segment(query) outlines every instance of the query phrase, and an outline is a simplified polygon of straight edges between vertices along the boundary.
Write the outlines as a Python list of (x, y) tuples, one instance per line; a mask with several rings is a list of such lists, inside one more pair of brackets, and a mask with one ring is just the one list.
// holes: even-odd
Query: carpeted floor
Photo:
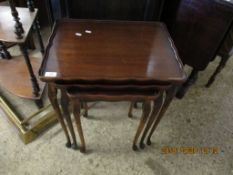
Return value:
[[(110, 103), (100, 102), (89, 111), (90, 118), (82, 118), (84, 133), (86, 140), (88, 154), (82, 154), (78, 151), (65, 148), (65, 137), (59, 124), (56, 125), (42, 135), (36, 140), (28, 145), (24, 145), (18, 136), (16, 131), (3, 112), (0, 110), (0, 175), (70, 175), (110, 175), (128, 174), (131, 175), (218, 175), (233, 175), (233, 124), (232, 120), (233, 114), (233, 82), (232, 78), (233, 70), (233, 57), (228, 63), (226, 67), (218, 77), (212, 86), (207, 90), (204, 86), (219, 60), (219, 59), (209, 65), (206, 71), (200, 73), (199, 79), (182, 100), (174, 100), (158, 127), (152, 138), (153, 142), (152, 146), (146, 147), (144, 151), (135, 152), (131, 150), (131, 146), (135, 131), (139, 121), (140, 109), (135, 110), (135, 117), (132, 119), (127, 118), (127, 114), (129, 103), (125, 102), (119, 103)], [(172, 147), (180, 149), (190, 147), (205, 151), (205, 148), (210, 148), (208, 153), (200, 152), (194, 154), (176, 153), (164, 153), (164, 147)], [(213, 148), (218, 151), (213, 155)], [(189, 67), (185, 69), (189, 73)]]

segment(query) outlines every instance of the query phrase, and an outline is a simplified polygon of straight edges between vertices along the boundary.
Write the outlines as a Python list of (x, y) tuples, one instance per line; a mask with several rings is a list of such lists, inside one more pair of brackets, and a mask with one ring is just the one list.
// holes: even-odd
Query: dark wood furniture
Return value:
[(7, 48), (6, 44), (1, 41), (0, 42), (0, 57), (4, 59), (11, 59), (12, 56), (11, 55), (7, 49)]
[(219, 51), (218, 54), (221, 58), (221, 60), (219, 64), (216, 68), (215, 70), (209, 79), (206, 85), (207, 88), (211, 86), (213, 83), (216, 77), (222, 70), (225, 66), (230, 57), (233, 55), (233, 22), (232, 24), (229, 31), (224, 40), (222, 45), (221, 46)]
[[(133, 147), (132, 145), (133, 150), (138, 150), (136, 145), (139, 137), (148, 119), (150, 113), (151, 105), (151, 101), (157, 101), (159, 97), (161, 99), (162, 93), (155, 87), (125, 86), (121, 86), (117, 85), (113, 86), (108, 86), (84, 85), (86, 86), (80, 85), (72, 85), (72, 88), (67, 88), (67, 92), (71, 102), (72, 109), (76, 122), (81, 142), (80, 151), (84, 153), (86, 149), (85, 142), (81, 124), (80, 115), (81, 103), (85, 102), (84, 103), (96, 101), (132, 101), (143, 102), (143, 112), (140, 123), (133, 141)], [(156, 108), (154, 115), (158, 113), (160, 108)], [(160, 106), (162, 105), (162, 101), (160, 100)], [(144, 147), (143, 139), (142, 144), (143, 142), (143, 149)]]
[[(72, 125), (68, 108), (69, 103), (68, 94), (72, 99), (73, 108), (79, 121), (79, 103), (76, 107), (77, 102), (76, 97), (82, 96), (84, 101), (95, 100), (137, 100), (138, 95), (147, 96), (146, 108), (147, 112), (149, 107), (148, 96), (152, 95), (150, 90), (148, 94), (148, 88), (153, 90), (154, 92), (160, 89), (161, 93), (166, 95), (166, 100), (162, 102), (163, 106), (156, 121), (154, 114), (150, 120), (150, 125), (146, 124), (148, 117), (142, 117), (136, 137), (138, 137), (143, 129), (145, 124), (147, 128), (153, 125), (151, 136), (158, 123), (173, 97), (177, 86), (184, 82), (186, 77), (183, 71), (183, 67), (172, 40), (169, 35), (166, 28), (163, 24), (154, 22), (140, 22), (106, 21), (78, 20), (64, 19), (58, 22), (55, 26), (45, 53), (45, 56), (39, 74), (41, 80), (48, 83), (50, 100), (57, 113), (58, 118), (65, 132), (67, 140), (67, 147), (71, 146), (71, 141), (63, 119), (66, 119), (73, 139), (73, 147), (77, 148), (75, 136)], [(57, 90), (61, 89), (62, 110), (59, 108), (57, 97)], [(85, 150), (80, 124), (78, 120), (79, 133), (82, 139), (82, 151)], [(159, 105), (155, 103), (153, 110), (156, 115), (155, 107)], [(84, 88), (81, 93), (79, 87)], [(144, 89), (138, 93), (140, 88)], [(157, 93), (153, 93), (155, 98)], [(64, 118), (63, 118), (61, 110), (64, 114)], [(148, 142), (150, 145), (150, 136)], [(136, 147), (134, 142), (134, 144), (134, 150)]]
[(72, 18), (84, 19), (90, 19), (121, 20), (158, 20), (161, 13), (161, 6), (163, 6), (163, 0), (128, 0), (122, 1), (114, 0), (110, 1), (106, 0), (98, 1), (100, 0), (90, 0), (80, 1), (70, 0), (65, 3), (67, 11), (67, 15)]
[[(44, 47), (42, 39), (40, 34), (38, 21), (37, 20), (37, 14), (38, 10), (34, 8), (32, 1), (28, 2), (29, 8), (16, 8), (13, 1), (12, 0), (8, 1), (10, 6), (0, 6), (0, 22), (1, 26), (0, 33), (0, 46), (2, 50), (1, 55), (6, 59), (11, 57), (9, 53), (3, 43), (4, 42), (15, 44), (18, 44), (23, 55), (23, 59), (17, 58), (13, 61), (7, 60), (8, 62), (7, 64), (5, 60), (1, 60), (1, 66), (6, 65), (9, 67), (9, 63), (13, 66), (11, 68), (2, 72), (0, 79), (3, 86), (7, 89), (12, 93), (18, 96), (35, 100), (36, 104), (40, 107), (42, 107), (41, 97), (44, 87), (44, 83), (39, 84), (33, 70), (28, 53), (26, 45), (32, 28), (33, 27), (37, 33), (38, 39), (40, 46), (41, 52), (44, 53)], [(9, 77), (10, 76), (9, 71), (13, 69), (16, 69), (11, 72), (19, 72), (22, 77), (15, 79), (18, 76), (13, 76)], [(25, 82), (21, 82), (25, 86), (18, 86), (18, 80), (26, 80)], [(28, 70), (28, 77), (23, 70), (23, 69)], [(31, 81), (31, 87), (28, 86), (28, 81)], [(26, 66), (20, 64), (22, 60)], [(8, 79), (7, 79), (2, 75), (8, 75)], [(38, 63), (36, 68), (38, 70)]]
[(233, 5), (232, 0), (228, 1), (222, 0), (175, 0), (174, 1), (166, 0), (164, 5), (164, 9), (162, 15), (162, 19), (168, 26), (169, 31), (174, 40), (175, 44), (176, 45), (183, 63), (190, 66), (194, 69), (186, 82), (178, 92), (177, 97), (182, 98), (187, 90), (189, 86), (193, 84), (197, 78), (198, 72), (204, 70), (208, 66), (209, 62), (215, 58), (219, 51), (219, 49), (223, 43), (232, 25), (233, 21)]
[[(20, 97), (32, 100), (40, 99), (40, 96), (36, 97), (33, 95), (33, 91), (30, 79), (30, 75), (28, 73), (27, 67), (22, 56), (14, 56), (13, 59), (8, 60), (2, 59), (0, 59), (0, 82), (2, 86), (6, 90), (10, 92), (10, 93), (19, 97)], [(38, 72), (42, 60), (43, 59), (39, 58), (30, 57), (30, 61), (34, 72)], [(37, 81), (42, 90), (44, 87), (44, 83), (40, 81)], [(38, 78), (37, 74), (35, 76)], [(14, 76), (13, 78), (11, 77)]]
[[(1, 42), (0, 44), (0, 58), (7, 59), (11, 59), (11, 54), (9, 52), (6, 54), (3, 53), (7, 50), (7, 49), (16, 45), (17, 44), (13, 43)], [(36, 48), (35, 45), (33, 37), (33, 33), (30, 33), (30, 34), (27, 39), (26, 44), (27, 48), (30, 49), (34, 50)], [(11, 5), (9, 3), (9, 1), (5, 0), (4, 1), (0, 1), (0, 6), (7, 6)], [(18, 7), (18, 4), (16, 0), (14, 0), (15, 5)], [(2, 47), (5, 49), (1, 49)], [(26, 3), (26, 0), (25, 1)], [(11, 4), (12, 6), (12, 3)], [(13, 5), (14, 7), (14, 4)]]
[(78, 0), (80, 1), (72, 0), (67, 1), (65, 0), (56, 1), (54, 0), (48, 0), (49, 8), (51, 12), (51, 15), (54, 20), (59, 19), (65, 17), (69, 18), (82, 19), (87, 19), (110, 20), (133, 20), (142, 21), (146, 20), (152, 21), (159, 20), (162, 12), (164, 0), (128, 0), (122, 1), (114, 0), (108, 1), (110, 0), (101, 0), (103, 1), (95, 0)]
[[(53, 23), (53, 19), (51, 15), (52, 15), (51, 9), (50, 9), (51, 7), (50, 2), (51, 4), (51, 0), (34, 0), (28, 3), (28, 0), (14, 0), (16, 6), (19, 7), (27, 7), (29, 3), (33, 5), (39, 9), (38, 14), (38, 19), (40, 23), (41, 26), (44, 27), (51, 26), (52, 28)], [(57, 2), (59, 2), (58, 0)]]

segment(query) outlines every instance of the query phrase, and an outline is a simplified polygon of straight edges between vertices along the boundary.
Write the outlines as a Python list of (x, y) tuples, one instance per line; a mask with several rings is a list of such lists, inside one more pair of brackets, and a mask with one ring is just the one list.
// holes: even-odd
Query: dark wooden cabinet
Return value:
[(133, 20), (142, 21), (147, 20), (154, 21), (160, 19), (161, 12), (164, 0), (126, 0), (122, 1), (116, 0), (77, 0), (79, 1), (73, 0), (59, 0), (61, 1), (50, 0), (52, 7), (55, 19), (63, 17), (66, 17), (80, 19), (85, 19), (120, 20)]
[[(207, 66), (210, 61), (215, 57), (218, 50), (221, 44), (231, 25), (233, 18), (233, 8), (227, 5), (214, 0), (182, 0), (177, 7), (177, 11), (174, 17), (174, 13), (171, 15), (175, 18), (171, 21), (167, 21), (166, 17), (164, 21), (168, 24), (170, 32), (177, 47), (183, 63), (191, 66), (195, 69), (200, 70), (204, 70)], [(164, 18), (166, 15), (164, 13)], [(164, 5), (168, 5), (169, 3)]]
[[(198, 71), (202, 71), (208, 66), (209, 62), (213, 60), (216, 56), (218, 52), (220, 47), (225, 39), (232, 25), (233, 19), (233, 10), (232, 3), (222, 0), (174, 0), (172, 3), (170, 0), (166, 0), (165, 2), (163, 14), (161, 19), (167, 24), (172, 37), (178, 50), (183, 63), (193, 67), (193, 71), (188, 81), (184, 86), (188, 87), (194, 82), (197, 77)], [(183, 96), (185, 91), (183, 91), (179, 96)]]
[(72, 0), (68, 0), (68, 4), (69, 14), (71, 18), (98, 19), (106, 19), (111, 20), (115, 19), (122, 20), (154, 20), (158, 18), (159, 14), (160, 4), (161, 0), (123, 0), (125, 1), (114, 0), (108, 1), (110, 0), (78, 0), (80, 1)]

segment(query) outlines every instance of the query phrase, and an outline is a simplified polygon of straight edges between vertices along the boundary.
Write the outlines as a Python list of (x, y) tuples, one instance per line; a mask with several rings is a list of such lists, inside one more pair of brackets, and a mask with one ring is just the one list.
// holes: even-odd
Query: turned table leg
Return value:
[(61, 92), (61, 107), (63, 112), (63, 116), (64, 115), (68, 125), (68, 127), (70, 131), (73, 141), (72, 148), (76, 150), (77, 149), (78, 149), (76, 138), (72, 122), (69, 110), (69, 100), (67, 95), (65, 91), (65, 90), (62, 89)]
[(151, 113), (147, 123), (146, 128), (145, 128), (142, 136), (140, 142), (140, 148), (143, 149), (144, 149), (145, 146), (144, 141), (145, 138), (148, 132), (156, 118), (156, 117), (160, 111), (161, 108), (163, 103), (163, 93), (161, 93), (158, 98), (159, 99), (154, 100), (153, 102), (153, 106), (152, 113)]
[(6, 47), (2, 41), (0, 41), (0, 47), (1, 57), (5, 59), (10, 59), (11, 57), (11, 56)]
[[(40, 47), (41, 52), (43, 55), (44, 51), (45, 51), (43, 42), (42, 37), (40, 31), (40, 27), (39, 22), (37, 17), (33, 25), (33, 27), (35, 30), (37, 34)], [(34, 1), (32, 0), (27, 0), (27, 5), (29, 9), (30, 12), (34, 12), (35, 10)]]
[(41, 99), (36, 99), (35, 102), (37, 107), (40, 109), (44, 107), (43, 100)]
[(44, 54), (44, 50), (45, 51), (43, 42), (42, 37), (40, 31), (40, 27), (38, 19), (36, 19), (36, 22), (35, 20), (33, 27), (34, 25), (34, 29), (35, 29), (37, 34), (40, 47), (41, 53)]
[(64, 120), (62, 116), (61, 110), (60, 110), (57, 98), (57, 90), (55, 86), (53, 84), (49, 83), (48, 86), (48, 96), (50, 100), (51, 104), (53, 107), (55, 111), (57, 118), (63, 129), (67, 140), (66, 147), (70, 148), (71, 147), (71, 143), (68, 131), (65, 124)]
[(82, 128), (81, 123), (80, 115), (81, 103), (78, 99), (72, 99), (72, 108), (73, 114), (75, 118), (76, 123), (78, 132), (80, 138), (81, 144), (80, 148), (80, 152), (84, 153), (86, 150), (85, 141)]
[(27, 0), (27, 5), (28, 7), (30, 12), (34, 12), (35, 11), (34, 0)]
[(15, 7), (14, 1), (12, 0), (8, 0), (11, 10), (11, 12), (15, 22), (15, 34), (17, 35), (17, 39), (22, 39), (23, 37), (24, 30), (22, 26), (22, 22), (21, 24), (20, 19), (18, 16), (18, 13)]
[(166, 91), (166, 96), (162, 107), (158, 115), (158, 116), (154, 122), (147, 138), (147, 145), (151, 145), (151, 137), (153, 134), (159, 123), (161, 119), (165, 113), (171, 102), (176, 93), (176, 87), (174, 86), (170, 88)]
[(151, 103), (148, 99), (148, 101), (145, 101), (143, 105), (143, 111), (140, 121), (138, 128), (135, 135), (132, 148), (133, 150), (137, 150), (138, 149), (136, 145), (139, 137), (145, 125), (151, 110)]
[(32, 66), (30, 62), (30, 59), (29, 58), (27, 49), (24, 44), (20, 44), (19, 46), (20, 46), (21, 51), (23, 54), (25, 62), (26, 62), (27, 68), (28, 69), (31, 81), (33, 90), (33, 94), (36, 96), (40, 96), (39, 95), (40, 88), (36, 78), (33, 71)]

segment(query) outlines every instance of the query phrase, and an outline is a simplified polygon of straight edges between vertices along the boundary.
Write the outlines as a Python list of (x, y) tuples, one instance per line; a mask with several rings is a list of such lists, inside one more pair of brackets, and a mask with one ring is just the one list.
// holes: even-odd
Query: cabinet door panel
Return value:
[(120, 20), (157, 20), (160, 12), (160, 4), (162, 0), (126, 0), (122, 1), (116, 0), (69, 0), (68, 2), (69, 16), (72, 18), (96, 19), (104, 19), (111, 20), (115, 19)]
[(215, 56), (221, 43), (223, 40), (232, 22), (233, 18), (233, 8), (214, 0), (181, 0), (179, 5), (175, 16), (173, 19), (172, 24), (169, 24), (169, 29), (179, 52), (183, 62), (199, 70), (205, 69), (208, 64)]

